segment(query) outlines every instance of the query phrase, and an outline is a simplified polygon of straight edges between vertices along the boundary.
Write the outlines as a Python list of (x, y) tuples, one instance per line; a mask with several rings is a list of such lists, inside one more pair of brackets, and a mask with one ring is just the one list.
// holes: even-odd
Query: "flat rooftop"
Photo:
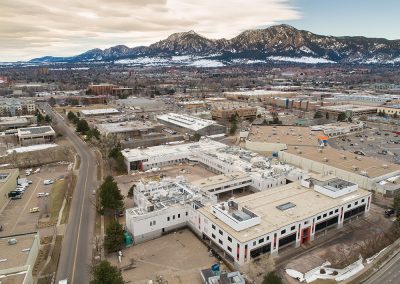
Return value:
[[(23, 266), (26, 265), (30, 250), (33, 245), (36, 235), (34, 234), (30, 234), (28, 235), (16, 236), (4, 238), (0, 238), (0, 260), (6, 260), (4, 261), (0, 261), (0, 270)], [(8, 245), (8, 240), (14, 238), (17, 240), (17, 243), (13, 245)]]
[(170, 123), (176, 125), (180, 127), (189, 129), (195, 131), (197, 131), (209, 126), (216, 124), (216, 122), (211, 120), (207, 120), (191, 116), (180, 114), (173, 113), (170, 113), (166, 114), (157, 116), (157, 119), (161, 121)]
[(203, 151), (225, 147), (227, 147), (226, 145), (219, 142), (207, 139), (203, 139), (198, 142), (183, 144), (161, 145), (143, 149), (125, 149), (121, 152), (126, 159), (133, 161), (144, 159), (148, 159), (152, 157), (155, 157), (163, 155), (174, 155), (174, 154), (178, 155), (184, 153), (188, 153), (196, 151)]
[(236, 180), (244, 178), (249, 178), (251, 177), (247, 174), (243, 172), (233, 172), (233, 173), (217, 175), (202, 179), (191, 182), (192, 185), (201, 189), (206, 188), (206, 187), (215, 185), (216, 186), (219, 184), (223, 184), (227, 182)]
[[(261, 223), (241, 231), (236, 231), (213, 215), (211, 211), (211, 206), (206, 206), (199, 209), (201, 212), (230, 235), (242, 242), (247, 242), (255, 239), (261, 236), (279, 229), (283, 227), (319, 214), (330, 209), (349, 202), (357, 198), (369, 196), (372, 193), (360, 188), (356, 191), (335, 199), (324, 195), (313, 190), (302, 187), (299, 183), (295, 182), (286, 185), (234, 199), (241, 209), (244, 207), (260, 217)], [(286, 211), (278, 208), (284, 206), (288, 205)]]
[(51, 126), (36, 126), (38, 127), (19, 128), (18, 131), (18, 136), (22, 136), (39, 135), (55, 135), (55, 132)]
[(338, 105), (321, 107), (318, 109), (324, 110), (337, 111), (341, 112), (348, 111), (376, 111), (377, 107), (373, 107), (356, 105), (352, 105), (348, 104), (350, 105)]
[(222, 93), (226, 96), (236, 96), (234, 95), (246, 96), (250, 97), (255, 96), (255, 97), (260, 96), (283, 96), (292, 95), (295, 93), (293, 92), (285, 92), (277, 90), (278, 91), (272, 90), (250, 90), (246, 91), (228, 92), (226, 92)]
[(117, 109), (113, 108), (105, 108), (103, 109), (94, 109), (80, 110), (80, 112), (84, 115), (94, 115), (111, 114), (117, 114), (120, 112)]
[(120, 122), (112, 123), (106, 123), (98, 124), (96, 125), (99, 131), (103, 133), (115, 133), (126, 132), (144, 130), (152, 129), (157, 126), (161, 126), (163, 125), (157, 123), (153, 123), (149, 121), (145, 121), (145, 122), (138, 120), (133, 121)]
[(253, 125), (250, 131), (247, 139), (250, 141), (258, 142), (275, 143), (291, 145), (304, 145), (319, 146), (317, 136), (325, 134), (321, 131), (311, 131), (309, 127), (285, 126), (263, 126)]
[[(295, 150), (294, 146), (288, 146), (287, 152), (298, 156), (304, 158), (323, 163), (350, 172), (361, 174), (364, 170), (370, 178), (374, 178), (382, 176), (392, 172), (399, 171), (400, 169), (400, 165), (398, 165), (384, 161), (371, 157), (357, 155), (348, 151), (343, 151), (335, 149), (329, 146), (323, 148), (322, 152), (319, 151), (320, 147), (298, 147)], [(359, 168), (356, 172), (354, 167)], [(301, 150), (301, 154), (297, 153)]]

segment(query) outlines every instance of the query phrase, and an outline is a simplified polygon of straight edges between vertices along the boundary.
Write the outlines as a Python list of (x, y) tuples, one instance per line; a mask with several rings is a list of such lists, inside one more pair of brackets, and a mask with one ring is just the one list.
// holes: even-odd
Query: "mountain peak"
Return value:
[(193, 30), (172, 34), (165, 39), (146, 47), (140, 47), (130, 48), (124, 45), (119, 45), (102, 50), (94, 49), (73, 57), (45, 57), (31, 60), (35, 62), (79, 62), (102, 61), (107, 62), (122, 59), (131, 59), (135, 60), (141, 57), (163, 57), (167, 58), (178, 55), (186, 55), (190, 58), (216, 58), (230, 64), (230, 62), (237, 62), (243, 59), (255, 60), (259, 62), (269, 62), (275, 58), (282, 61), (303, 62), (305, 57), (309, 62), (342, 63), (383, 63), (400, 64), (400, 41), (358, 37), (339, 37), (318, 35), (304, 30), (299, 30), (290, 25), (280, 24), (261, 29), (248, 30), (229, 40), (223, 39), (212, 40), (200, 35)]

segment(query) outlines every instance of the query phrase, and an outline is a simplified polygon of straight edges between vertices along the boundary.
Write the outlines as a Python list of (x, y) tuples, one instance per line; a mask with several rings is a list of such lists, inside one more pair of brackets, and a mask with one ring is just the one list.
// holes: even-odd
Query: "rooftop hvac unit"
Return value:
[(345, 160), (348, 158), (344, 155), (342, 155), (342, 159)]
[(324, 157), (326, 158), (323, 158), (324, 163), (325, 162), (328, 162), (329, 161), (328, 158)]
[(356, 156), (355, 158), (360, 161), (362, 160), (362, 157), (360, 156)]
[(297, 150), (297, 154), (302, 154), (302, 151), (301, 150)]
[(360, 174), (364, 176), (368, 176), (368, 172), (366, 171), (361, 171)]
[(385, 170), (386, 169), (389, 167), (387, 164), (383, 164), (382, 166)]

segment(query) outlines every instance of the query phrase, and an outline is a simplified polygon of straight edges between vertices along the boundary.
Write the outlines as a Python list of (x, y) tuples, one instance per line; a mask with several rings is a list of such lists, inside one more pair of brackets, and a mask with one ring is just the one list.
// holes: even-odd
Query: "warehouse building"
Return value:
[(38, 127), (19, 128), (17, 134), (18, 140), (19, 138), (19, 143), (23, 146), (38, 144), (41, 144), (51, 142), (55, 139), (56, 135), (56, 134), (52, 127), (50, 126), (36, 126)]
[(340, 114), (344, 114), (347, 118), (358, 117), (364, 115), (375, 114), (377, 111), (377, 107), (370, 106), (352, 105), (336, 105), (332, 106), (323, 106), (318, 109), (322, 114), (324, 116), (328, 115), (330, 119), (337, 119)]
[(194, 134), (199, 134), (203, 136), (220, 134), (224, 134), (226, 131), (226, 127), (216, 123), (215, 121), (202, 119), (197, 117), (180, 114), (172, 113), (157, 116), (157, 120), (161, 122), (167, 126), (172, 128), (183, 133)]
[(114, 115), (121, 113), (118, 110), (114, 108), (103, 108), (101, 109), (92, 109), (82, 110), (80, 111), (80, 115), (83, 117), (99, 116)]
[(108, 123), (96, 124), (97, 129), (99, 130), (101, 134), (105, 136), (114, 135), (119, 139), (137, 138), (150, 133), (158, 132), (162, 132), (163, 125), (158, 123), (154, 123), (147, 121), (136, 120), (134, 121), (129, 121), (113, 123)]

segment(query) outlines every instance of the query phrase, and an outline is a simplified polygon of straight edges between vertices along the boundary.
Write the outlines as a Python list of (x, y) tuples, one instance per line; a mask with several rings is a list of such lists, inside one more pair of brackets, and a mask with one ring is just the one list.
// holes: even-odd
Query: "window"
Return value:
[(332, 215), (333, 213), (333, 211), (331, 211), (330, 210), (329, 215)]
[(178, 218), (180, 218), (180, 214), (178, 214)]
[(281, 231), (281, 234), (285, 234), (286, 233), (286, 229), (285, 229)]
[(175, 220), (175, 215), (173, 215), (173, 220)]
[(212, 238), (216, 239), (214, 238), (216, 238), (214, 234), (212, 234)]
[(228, 251), (231, 252), (232, 252), (232, 248), (228, 246), (227, 247)]
[(232, 242), (232, 239), (229, 235), (227, 238), (229, 242)]
[(219, 230), (219, 234), (222, 235), (223, 235), (223, 234), (222, 230)]
[(303, 223), (306, 225), (310, 222), (308, 220)]
[(150, 226), (152, 226), (152, 221), (150, 221)]
[(361, 202), (364, 203), (365, 201), (365, 199), (362, 199)]
[(321, 218), (321, 216), (319, 216), (318, 215), (317, 220), (320, 220)]
[(153, 225), (156, 225), (156, 221), (153, 221)]
[(217, 241), (222, 245), (223, 245), (223, 241), (220, 239)]
[(295, 226), (292, 226), (291, 229), (291, 231), (295, 230)]
[(323, 218), (327, 217), (327, 216), (326, 212), (324, 215), (323, 213)]
[(264, 238), (260, 238), (262, 239), (259, 239), (258, 243), (260, 244), (264, 242)]
[(346, 207), (349, 208), (351, 207), (351, 204), (350, 204)]
[(336, 208), (335, 213), (338, 213), (338, 209), (337, 210)]
[(167, 221), (170, 221), (170, 217), (167, 217)]
[(356, 200), (355, 205), (358, 205), (358, 201), (357, 202)]
[(267, 242), (269, 240), (269, 236), (267, 236), (266, 238)]
[(256, 241), (254, 241), (253, 244), (253, 246), (256, 246)]
[(184, 213), (187, 215), (185, 216), (188, 216), (188, 212)]
[(214, 224), (212, 224), (212, 229), (214, 229), (215, 231), (216, 228)]

